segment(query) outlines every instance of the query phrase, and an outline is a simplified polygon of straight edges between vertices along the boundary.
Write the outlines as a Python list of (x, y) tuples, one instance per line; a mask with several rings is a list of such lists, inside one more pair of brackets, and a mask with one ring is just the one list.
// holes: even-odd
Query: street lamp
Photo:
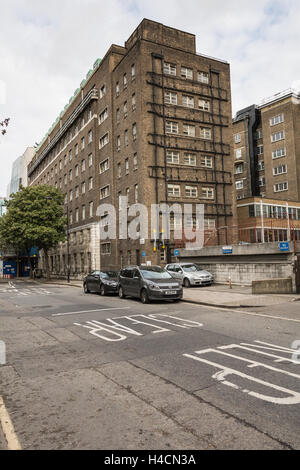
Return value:
[(70, 229), (69, 220), (70, 222), (69, 215), (69, 208), (67, 205), (67, 282), (70, 283)]

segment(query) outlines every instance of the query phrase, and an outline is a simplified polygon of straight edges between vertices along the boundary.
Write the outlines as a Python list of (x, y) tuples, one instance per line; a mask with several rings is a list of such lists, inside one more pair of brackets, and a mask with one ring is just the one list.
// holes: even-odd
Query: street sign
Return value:
[(289, 242), (281, 242), (280, 245), (280, 251), (283, 252), (289, 252), (290, 250), (290, 246)]
[(224, 246), (222, 250), (223, 250), (223, 254), (232, 254), (233, 252), (233, 247), (231, 246)]
[(146, 257), (146, 252), (144, 250), (142, 253), (142, 257)]
[(177, 257), (180, 255), (180, 251), (178, 250), (174, 250), (174, 256)]

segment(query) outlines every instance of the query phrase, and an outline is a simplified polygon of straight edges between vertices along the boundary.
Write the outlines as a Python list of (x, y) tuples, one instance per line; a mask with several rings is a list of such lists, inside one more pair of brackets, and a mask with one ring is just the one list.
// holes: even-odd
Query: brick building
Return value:
[[(129, 204), (140, 203), (150, 208), (151, 204), (205, 204), (206, 244), (226, 244), (232, 242), (232, 227), (234, 220), (232, 180), (232, 125), (230, 81), (230, 68), (228, 63), (196, 53), (195, 36), (148, 20), (144, 19), (122, 48), (113, 44), (102, 60), (98, 60), (57, 120), (48, 131), (28, 169), (29, 183), (56, 185), (65, 195), (65, 204), (69, 214), (71, 243), (71, 275), (80, 274), (95, 268), (118, 268), (123, 265), (148, 261), (157, 264), (170, 261), (175, 247), (183, 246), (185, 242), (175, 244), (171, 239), (164, 249), (154, 252), (153, 234), (149, 232), (149, 240), (102, 240), (97, 237), (99, 223), (105, 226), (108, 222), (107, 215), (98, 220), (97, 211), (99, 204), (112, 204), (116, 209), (117, 219), (119, 214), (119, 198), (128, 194)], [(60, 274), (66, 273), (66, 246), (62, 245), (51, 254), (50, 263), (53, 272)], [(193, 217), (189, 224), (196, 224)], [(174, 224), (171, 218), (171, 232)]]

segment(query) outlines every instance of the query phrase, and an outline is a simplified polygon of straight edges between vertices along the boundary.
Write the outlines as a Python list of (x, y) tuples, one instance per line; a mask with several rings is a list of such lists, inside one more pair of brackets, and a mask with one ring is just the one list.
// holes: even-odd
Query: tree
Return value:
[(52, 186), (42, 186), (23, 187), (16, 193), (12, 195), (6, 203), (7, 208), (6, 213), (0, 220), (0, 245), (2, 249), (13, 248), (18, 253), (26, 252), (31, 269), (30, 256), (30, 251), (34, 247), (44, 251), (46, 263), (46, 274), (49, 278), (48, 252), (51, 248), (55, 248), (59, 242), (64, 242), (66, 238), (66, 218), (63, 212), (63, 194), (57, 189)]
[(7, 128), (9, 124), (10, 118), (7, 118), (2, 121), (0, 121), (1, 132), (2, 135), (5, 135), (7, 131), (6, 132), (6, 128)]

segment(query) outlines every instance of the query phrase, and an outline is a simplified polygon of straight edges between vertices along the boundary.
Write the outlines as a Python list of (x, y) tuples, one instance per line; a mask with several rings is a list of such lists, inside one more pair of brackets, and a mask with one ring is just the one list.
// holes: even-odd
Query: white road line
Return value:
[(22, 450), (20, 443), (14, 429), (14, 427), (11, 420), (2, 398), (0, 395), (0, 423), (7, 442), (8, 448), (8, 450), (12, 451), (15, 450)]
[(75, 315), (79, 314), (90, 313), (106, 311), (125, 310), (130, 309), (130, 307), (125, 307), (121, 308), (110, 308), (91, 310), (74, 312), (62, 313), (57, 314), (53, 314), (52, 317), (64, 316), (71, 315)]
[(300, 323), (300, 320), (293, 319), (276, 316), (267, 315), (258, 313), (248, 312), (243, 311), (234, 309), (219, 307), (208, 306), (199, 304), (199, 305), (193, 303), (189, 304), (197, 308), (199, 308), (199, 307), (217, 310), (221, 310), (228, 313), (240, 313), (246, 315), (263, 317), (273, 319), (277, 319), (279, 320)]

